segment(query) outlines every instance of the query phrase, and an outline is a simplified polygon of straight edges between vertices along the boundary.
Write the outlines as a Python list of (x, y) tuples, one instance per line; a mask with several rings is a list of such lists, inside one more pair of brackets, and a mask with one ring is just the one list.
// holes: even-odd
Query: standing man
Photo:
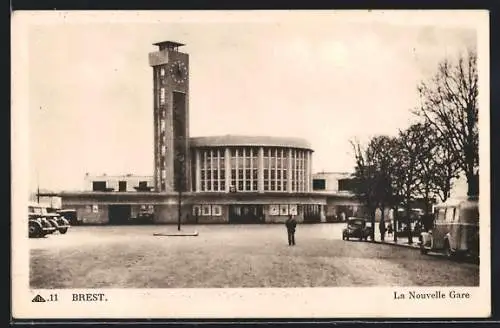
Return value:
[(295, 245), (295, 231), (297, 223), (295, 219), (294, 219), (292, 215), (289, 215), (289, 216), (285, 223), (287, 229), (288, 239), (289, 246)]
[(199, 209), (197, 206), (195, 209), (195, 223), (198, 224), (199, 216)]
[(381, 220), (379, 224), (379, 228), (381, 239), (381, 241), (384, 241), (385, 239), (385, 235), (386, 229), (384, 220)]

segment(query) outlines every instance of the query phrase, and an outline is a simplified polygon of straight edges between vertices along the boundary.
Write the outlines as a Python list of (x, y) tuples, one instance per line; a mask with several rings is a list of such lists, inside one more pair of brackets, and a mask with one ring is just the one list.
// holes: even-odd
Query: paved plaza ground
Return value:
[(31, 256), (30, 283), (32, 288), (145, 288), (259, 287), (313, 287), (360, 286), (477, 286), (479, 282), (479, 266), (472, 263), (461, 263), (438, 256), (422, 255), (415, 249), (365, 242), (341, 240), (341, 231), (345, 224), (300, 224), (296, 236), (297, 246), (288, 247), (285, 226), (280, 224), (264, 225), (213, 225), (183, 226), (182, 230), (187, 232), (198, 231), (198, 237), (178, 237), (152, 236), (156, 233), (176, 232), (178, 227), (171, 225), (141, 226), (73, 226), (66, 235), (53, 234), (41, 239), (30, 239)]

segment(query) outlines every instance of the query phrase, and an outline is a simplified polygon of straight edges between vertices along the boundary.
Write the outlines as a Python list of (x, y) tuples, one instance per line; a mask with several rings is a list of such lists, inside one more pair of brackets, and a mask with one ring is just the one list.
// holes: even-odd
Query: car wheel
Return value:
[(41, 230), (38, 226), (34, 224), (30, 224), (29, 227), (29, 237), (32, 238), (40, 237), (41, 235)]
[(59, 230), (60, 234), (65, 234), (68, 230), (68, 228), (60, 228)]

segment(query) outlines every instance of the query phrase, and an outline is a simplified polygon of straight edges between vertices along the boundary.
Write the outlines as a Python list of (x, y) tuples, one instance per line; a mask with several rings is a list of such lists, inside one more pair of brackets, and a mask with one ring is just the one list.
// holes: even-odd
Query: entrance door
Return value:
[(109, 224), (114, 225), (121, 225), (126, 224), (130, 222), (131, 212), (131, 206), (129, 205), (110, 205), (109, 208), (109, 214), (108, 212), (109, 220)]
[(242, 224), (251, 224), (262, 223), (264, 222), (263, 207), (262, 205), (229, 205), (229, 223)]
[(321, 218), (320, 205), (310, 204), (312, 205), (305, 205), (303, 206), (304, 216), (304, 222), (307, 223), (314, 223), (321, 222)]

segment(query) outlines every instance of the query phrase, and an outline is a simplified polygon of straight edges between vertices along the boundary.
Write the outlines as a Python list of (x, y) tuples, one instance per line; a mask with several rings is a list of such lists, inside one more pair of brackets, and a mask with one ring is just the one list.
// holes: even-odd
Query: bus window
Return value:
[(448, 222), (452, 222), (454, 218), (455, 207), (454, 209), (454, 207), (450, 207), (446, 209), (446, 221)]
[(445, 208), (439, 208), (437, 214), (437, 219), (438, 221), (442, 221), (445, 220)]
[(479, 211), (477, 207), (475, 208), (466, 208), (461, 210), (461, 214), (462, 218), (465, 222), (475, 223), (479, 223)]

